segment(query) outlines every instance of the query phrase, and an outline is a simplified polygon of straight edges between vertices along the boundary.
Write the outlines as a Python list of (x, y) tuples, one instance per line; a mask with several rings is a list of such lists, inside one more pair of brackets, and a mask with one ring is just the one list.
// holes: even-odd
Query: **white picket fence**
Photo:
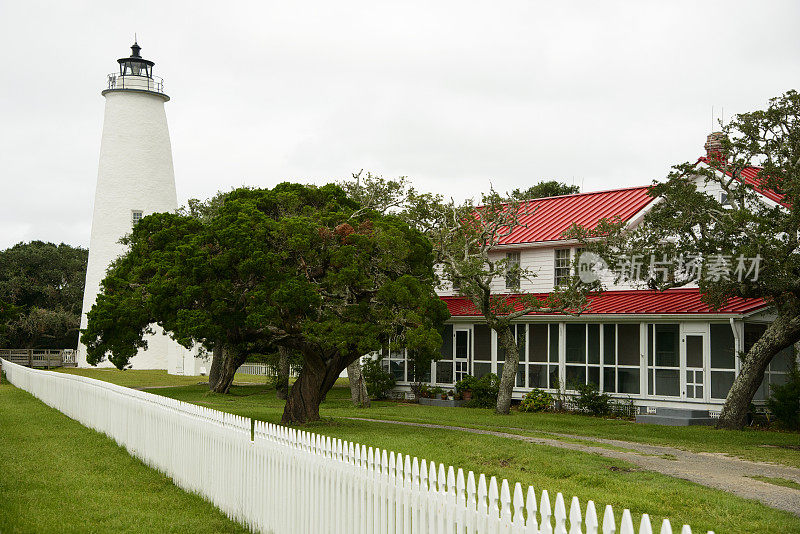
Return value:
[[(262, 422), (80, 376), (26, 368), (0, 359), (9, 381), (86, 426), (109, 436), (146, 464), (170, 476), (177, 486), (204, 497), (233, 519), (258, 532), (292, 533), (383, 534), (592, 534), (636, 534), (632, 514), (625, 508), (618, 521), (611, 506), (606, 506), (600, 523), (594, 502), (588, 501), (584, 510), (575, 496), (571, 500), (568, 512), (561, 492), (552, 503), (546, 489), (537, 498), (533, 488), (491, 478), (402, 454)], [(642, 514), (638, 534), (654, 533), (648, 514)], [(664, 519), (659, 534), (673, 534), (669, 521)], [(690, 526), (684, 525), (680, 534), (691, 534)]]
[[(236, 372), (245, 374), (276, 377), (278, 373), (277, 367), (273, 365), (264, 363), (244, 363), (238, 368)], [(299, 376), (299, 370), (290, 365), (289, 376), (295, 378)]]

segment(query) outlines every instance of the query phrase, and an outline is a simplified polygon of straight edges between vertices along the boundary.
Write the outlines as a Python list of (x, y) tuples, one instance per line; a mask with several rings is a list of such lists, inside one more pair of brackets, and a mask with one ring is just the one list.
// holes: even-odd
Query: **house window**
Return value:
[(570, 278), (570, 248), (565, 248), (563, 249), (555, 249), (554, 272), (554, 286), (559, 286), (568, 282)]
[(136, 226), (139, 223), (143, 216), (143, 212), (140, 210), (132, 210), (132, 226)]
[(520, 274), (519, 270), (520, 264), (520, 252), (510, 252), (506, 254), (506, 268), (505, 283), (506, 289), (519, 289), (520, 285)]

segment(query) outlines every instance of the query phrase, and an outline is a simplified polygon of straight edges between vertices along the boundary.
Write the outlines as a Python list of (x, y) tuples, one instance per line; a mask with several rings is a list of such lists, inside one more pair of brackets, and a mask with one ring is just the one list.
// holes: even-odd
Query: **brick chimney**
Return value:
[(723, 160), (723, 146), (722, 142), (724, 138), (724, 134), (721, 132), (713, 132), (707, 136), (707, 140), (704, 146), (706, 150), (708, 159)]

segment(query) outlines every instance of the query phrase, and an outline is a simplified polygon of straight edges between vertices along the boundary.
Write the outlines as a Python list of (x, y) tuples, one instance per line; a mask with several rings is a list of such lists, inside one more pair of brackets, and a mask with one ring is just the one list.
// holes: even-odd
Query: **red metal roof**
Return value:
[(655, 199), (647, 194), (649, 185), (630, 188), (568, 195), (530, 200), (524, 204), (531, 213), (520, 218), (522, 225), (509, 235), (503, 238), (499, 243), (506, 245), (558, 240), (563, 239), (562, 234), (575, 223), (589, 229), (594, 228), (601, 219), (618, 217), (623, 220), (628, 220)]
[[(769, 199), (785, 206), (789, 207), (785, 201), (783, 195), (772, 190), (761, 187), (761, 180), (758, 179), (758, 174), (763, 170), (759, 167), (747, 167), (742, 170), (742, 175), (746, 183), (752, 186), (754, 190), (760, 193)], [(700, 157), (697, 161), (709, 164), (709, 159), (706, 157)], [(726, 172), (730, 177), (732, 173)]]
[[(662, 292), (650, 290), (630, 290), (608, 291), (589, 297), (589, 309), (583, 314), (613, 315), (618, 314), (667, 315), (677, 314), (741, 314), (750, 312), (768, 306), (762, 299), (746, 299), (735, 297), (731, 299), (720, 310), (714, 310), (701, 301), (701, 295), (699, 289), (671, 289)], [(458, 296), (444, 296), (440, 298), (447, 304), (451, 317), (481, 316), (471, 300)], [(518, 295), (508, 295), (507, 298), (515, 305), (515, 309), (523, 309)], [(548, 294), (543, 293), (534, 295), (543, 301)], [(529, 315), (560, 315), (558, 314), (541, 314), (533, 313)]]

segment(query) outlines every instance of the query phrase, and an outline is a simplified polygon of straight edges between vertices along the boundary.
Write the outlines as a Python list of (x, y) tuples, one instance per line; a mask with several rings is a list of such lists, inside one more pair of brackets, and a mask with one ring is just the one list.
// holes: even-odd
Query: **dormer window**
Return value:
[(140, 210), (132, 210), (132, 226), (136, 226), (141, 220), (143, 216), (143, 212)]

